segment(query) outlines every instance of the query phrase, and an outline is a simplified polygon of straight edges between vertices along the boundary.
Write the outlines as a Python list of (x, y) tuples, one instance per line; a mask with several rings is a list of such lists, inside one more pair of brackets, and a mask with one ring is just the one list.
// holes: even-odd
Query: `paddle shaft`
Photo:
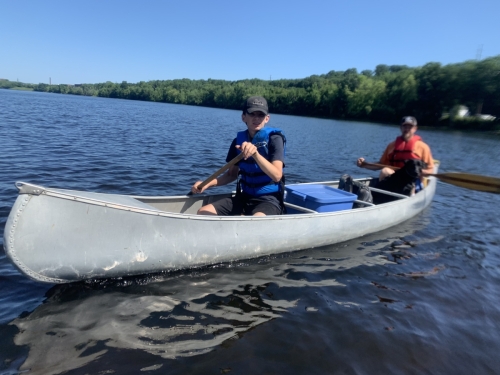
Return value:
[[(500, 194), (500, 178), (472, 174), (468, 173), (452, 172), (448, 173), (440, 173), (436, 174), (426, 173), (422, 176), (433, 176), (449, 184), (473, 190)], [(398, 167), (375, 163), (362, 162), (361, 167), (370, 167), (370, 166), (382, 168), (386, 167), (395, 170), (401, 169)]]
[[(394, 170), (398, 170), (402, 168), (399, 167), (375, 163), (362, 162), (364, 163), (360, 166), (362, 167), (367, 166), (371, 166), (383, 168), (389, 168)], [(437, 174), (424, 173), (423, 176), (427, 177), (428, 176), (433, 176), (437, 178), (445, 176), (448, 178), (454, 178), (449, 176), (453, 174), (451, 173)]]
[(373, 166), (374, 167), (380, 167), (381, 169), (386, 167), (391, 169), (396, 170), (400, 169), (400, 167), (398, 167), (387, 165), (382, 164), (374, 163), (363, 162), (361, 165), (362, 168)]
[(215, 172), (200, 184), (197, 188), (200, 190), (217, 177), (227, 170), (232, 166), (240, 161), (243, 157), (243, 153), (240, 153), (226, 164), (218, 170)]
[[(200, 190), (217, 177), (227, 170), (232, 166), (240, 161), (243, 157), (243, 153), (240, 152), (239, 154), (222, 167), (210, 176), (199, 185), (197, 186), (198, 190)], [(267, 145), (267, 142), (259, 142), (254, 144), (257, 148), (262, 147)], [(186, 195), (191, 195), (193, 191), (191, 191)]]

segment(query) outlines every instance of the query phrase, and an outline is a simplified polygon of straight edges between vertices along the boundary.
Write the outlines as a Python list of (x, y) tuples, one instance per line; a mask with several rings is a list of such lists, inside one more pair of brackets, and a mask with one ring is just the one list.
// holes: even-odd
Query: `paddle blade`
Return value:
[(474, 190), (493, 193), (500, 194), (500, 178), (488, 176), (471, 174), (467, 173), (453, 172), (445, 173), (431, 174), (431, 176), (434, 176), (443, 182), (464, 188)]

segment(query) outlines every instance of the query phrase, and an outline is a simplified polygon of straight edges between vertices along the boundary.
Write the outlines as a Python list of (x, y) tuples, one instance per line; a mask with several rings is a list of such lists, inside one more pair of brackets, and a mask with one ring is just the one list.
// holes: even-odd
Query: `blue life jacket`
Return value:
[[(266, 174), (265, 174), (252, 157), (246, 160), (241, 160), (238, 164), (240, 170), (239, 172), (240, 178), (239, 183), (243, 192), (253, 196), (257, 196), (280, 192), (280, 182), (275, 182)], [(266, 146), (258, 147), (257, 151), (268, 160), (268, 147), (270, 136), (276, 134), (282, 136), (285, 147), (286, 139), (281, 129), (264, 127), (256, 134), (252, 140), (252, 144), (256, 144), (264, 141)], [(240, 145), (244, 142), (249, 142), (248, 130), (237, 132), (237, 140), (236, 144)]]

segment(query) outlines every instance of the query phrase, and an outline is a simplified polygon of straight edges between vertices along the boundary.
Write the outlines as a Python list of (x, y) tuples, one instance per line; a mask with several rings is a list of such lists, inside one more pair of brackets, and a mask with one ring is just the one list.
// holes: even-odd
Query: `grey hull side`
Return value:
[(328, 213), (303, 214), (261, 217), (216, 217), (198, 216), (193, 213), (204, 201), (188, 197), (164, 197), (167, 207), (170, 201), (182, 208), (178, 213), (164, 211), (144, 202), (156, 200), (146, 197), (141, 201), (136, 197), (39, 188), (43, 191), (30, 191), (20, 194), (14, 204), (5, 227), (4, 242), (6, 254), (22, 273), (38, 281), (54, 283), (64, 283), (87, 279), (125, 276), (194, 267), (334, 244), (388, 228), (417, 215), (431, 203), (435, 192), (436, 180), (432, 177), (426, 189), (412, 197), (376, 206)]

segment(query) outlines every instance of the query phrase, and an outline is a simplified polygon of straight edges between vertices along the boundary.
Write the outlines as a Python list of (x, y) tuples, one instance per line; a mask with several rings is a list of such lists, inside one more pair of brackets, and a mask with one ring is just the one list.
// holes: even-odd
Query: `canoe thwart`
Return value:
[(375, 204), (364, 201), (358, 200), (354, 200), (354, 203), (361, 204), (365, 206), (375, 206)]
[(291, 208), (295, 210), (307, 213), (312, 213), (317, 214), (318, 212), (314, 210), (300, 206), (291, 203), (285, 202), (284, 201), (284, 205), (288, 208)]
[(379, 188), (370, 187), (370, 190), (375, 192), (392, 196), (402, 199), (405, 199), (409, 198), (408, 196), (384, 190), (378, 189)]

